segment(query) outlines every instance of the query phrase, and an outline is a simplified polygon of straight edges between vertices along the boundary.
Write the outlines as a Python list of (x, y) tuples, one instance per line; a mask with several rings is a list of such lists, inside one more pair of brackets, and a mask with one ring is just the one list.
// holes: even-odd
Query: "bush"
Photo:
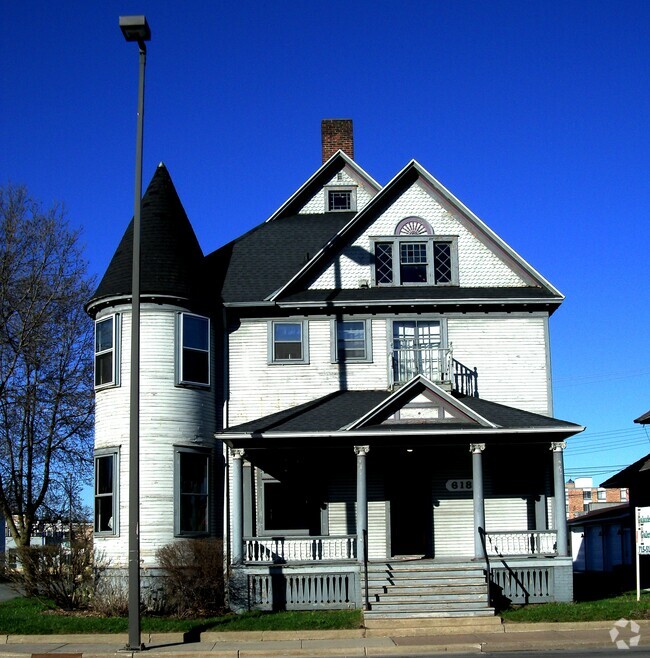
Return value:
[(224, 606), (223, 542), (217, 539), (196, 539), (176, 542), (165, 546), (158, 550), (157, 555), (160, 566), (164, 573), (162, 589), (165, 610), (169, 613), (181, 617), (217, 615), (223, 613)]
[(74, 539), (70, 547), (63, 545), (52, 545), (40, 547), (19, 547), (15, 549), (16, 557), (15, 565), (7, 565), (6, 572), (8, 578), (22, 588), (28, 596), (38, 596), (50, 599), (59, 607), (68, 610), (87, 607), (92, 598), (95, 586), (97, 571), (94, 567), (93, 561), (92, 538), (82, 535)]

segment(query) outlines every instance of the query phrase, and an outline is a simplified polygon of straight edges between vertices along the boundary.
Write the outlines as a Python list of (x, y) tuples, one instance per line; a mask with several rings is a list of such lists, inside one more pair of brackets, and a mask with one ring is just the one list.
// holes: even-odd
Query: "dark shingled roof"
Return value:
[[(368, 390), (364, 391), (338, 391), (301, 405), (224, 430), (224, 434), (283, 432), (332, 432), (340, 430), (363, 416), (385, 400), (393, 393), (389, 391)], [(499, 427), (509, 429), (542, 429), (565, 430), (569, 432), (578, 432), (583, 428), (576, 424), (506, 406), (481, 399), (460, 395), (454, 395), (465, 405)], [(418, 429), (427, 430), (456, 429), (463, 428), (482, 429), (473, 422), (455, 422), (442, 425), (438, 423), (394, 424), (381, 427), (387, 431), (403, 429), (414, 430)], [(363, 428), (374, 432), (380, 426), (376, 425)], [(493, 428), (484, 428), (488, 431), (494, 432)]]
[(317, 253), (356, 213), (333, 213), (292, 215), (262, 224), (230, 243), (207, 256), (208, 270), (216, 277), (223, 280), (222, 295), (223, 302), (259, 302), (264, 300), (298, 273), (305, 263)]
[(636, 419), (634, 421), (635, 423), (644, 424), (650, 424), (650, 411), (647, 412)]
[(388, 286), (367, 288), (332, 290), (307, 290), (280, 297), (279, 303), (317, 303), (321, 301), (337, 302), (341, 303), (350, 302), (426, 301), (437, 302), (473, 300), (489, 302), (503, 300), (538, 300), (542, 302), (551, 302), (559, 304), (560, 300), (548, 289), (536, 287), (513, 287), (469, 288), (454, 286)]
[[(141, 296), (169, 296), (184, 300), (200, 300), (203, 282), (203, 253), (166, 167), (161, 163), (157, 168), (143, 198), (141, 217)], [(105, 298), (130, 297), (132, 283), (133, 223), (132, 219), (97, 289), (88, 303), (86, 308), (93, 306)]]

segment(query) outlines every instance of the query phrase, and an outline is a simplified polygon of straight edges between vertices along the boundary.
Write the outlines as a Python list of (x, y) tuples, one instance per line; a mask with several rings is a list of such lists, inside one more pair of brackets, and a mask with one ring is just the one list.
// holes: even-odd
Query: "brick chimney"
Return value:
[(339, 150), (343, 151), (352, 159), (354, 159), (353, 127), (351, 119), (323, 119), (321, 125), (322, 147), (322, 163), (326, 162), (331, 156)]

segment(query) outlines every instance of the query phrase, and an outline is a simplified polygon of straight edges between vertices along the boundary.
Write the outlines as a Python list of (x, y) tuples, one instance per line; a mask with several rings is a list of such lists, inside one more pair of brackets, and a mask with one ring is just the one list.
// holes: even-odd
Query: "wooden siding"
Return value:
[(542, 314), (486, 315), (460, 316), (449, 316), (447, 323), (448, 338), (453, 347), (453, 357), (467, 366), (478, 370), (478, 388), (480, 397), (535, 413), (548, 415), (550, 411), (550, 375), (548, 371), (546, 351), (547, 342), (546, 327), (546, 316)]
[(353, 390), (387, 388), (386, 324), (384, 320), (373, 319), (371, 329), (373, 352), (373, 361), (369, 363), (352, 363), (344, 364), (332, 363), (331, 352), (331, 317), (326, 317), (309, 321), (309, 364), (268, 364), (268, 320), (243, 320), (239, 329), (230, 336), (230, 399), (228, 407), (228, 425), (232, 426), (288, 408), (314, 399), (345, 387)]
[[(383, 481), (376, 475), (368, 473), (368, 559), (382, 559), (388, 556), (387, 549), (387, 503), (385, 499)], [(356, 534), (356, 481), (352, 479), (342, 479), (331, 483), (329, 490), (328, 519), (330, 535)]]
[(441, 473), (437, 472), (433, 480), (432, 492), (433, 526), (433, 539), (434, 557), (470, 557), (474, 555), (473, 506), (472, 491), (449, 492), (446, 488), (447, 479), (471, 479), (471, 457), (468, 449), (466, 460), (455, 454), (449, 461), (447, 472)]
[[(174, 540), (174, 446), (215, 448), (216, 444), (214, 437), (216, 410), (214, 390), (180, 387), (175, 384), (176, 318), (180, 308), (170, 306), (143, 304), (141, 308), (140, 469), (140, 552), (144, 566), (155, 566), (157, 549)], [(114, 568), (128, 564), (128, 475), (129, 453), (129, 401), (131, 322), (130, 306), (117, 309), (121, 312), (121, 386), (97, 391), (95, 449), (114, 447), (120, 448), (119, 536), (114, 537), (96, 537), (97, 546)], [(220, 519), (221, 509), (213, 494), (212, 524), (217, 534), (221, 534)], [(219, 496), (222, 489), (220, 469), (214, 468), (213, 488)], [(212, 382), (217, 377), (213, 358), (211, 370)]]
[[(268, 320), (243, 320), (240, 327), (230, 337), (230, 399), (228, 409), (228, 425), (232, 426), (300, 404), (340, 389), (382, 389), (388, 387), (389, 341), (388, 333), (391, 317), (374, 317), (371, 323), (372, 363), (332, 363), (331, 317), (309, 319), (309, 364), (268, 364)], [(550, 414), (550, 375), (546, 356), (547, 334), (546, 316), (542, 314), (427, 315), (431, 319), (446, 320), (448, 340), (453, 346), (453, 357), (465, 365), (478, 370), (478, 386), (480, 397), (540, 414)], [(409, 319), (409, 314), (400, 314), (399, 319)]]
[(358, 288), (361, 281), (372, 281), (372, 268), (373, 257), (370, 237), (393, 236), (400, 221), (413, 215), (429, 222), (435, 235), (449, 235), (458, 236), (458, 252), (459, 284), (464, 287), (485, 287), (524, 286), (531, 281), (494, 243), (484, 237), (480, 239), (472, 225), (457, 212), (452, 213), (431, 190), (416, 182), (373, 222), (363, 234), (343, 251), (340, 257), (311, 285), (311, 289)]

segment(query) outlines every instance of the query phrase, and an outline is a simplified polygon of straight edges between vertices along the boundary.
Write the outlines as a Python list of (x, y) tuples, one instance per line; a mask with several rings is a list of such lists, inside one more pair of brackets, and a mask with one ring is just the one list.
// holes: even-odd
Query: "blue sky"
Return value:
[(146, 14), (152, 30), (147, 65), (143, 180), (146, 187), (159, 161), (165, 161), (206, 254), (267, 218), (320, 164), (320, 121), (324, 118), (353, 118), (356, 161), (383, 185), (413, 157), (566, 295), (566, 301), (550, 320), (556, 417), (587, 425), (587, 432), (570, 441), (564, 458), (568, 477), (593, 475), (596, 484), (650, 451), (650, 433), (632, 421), (650, 408), (650, 379), (648, 246), (650, 242), (650, 3), (630, 0), (387, 1), (183, 2), (152, 0), (114, 2), (0, 0), (0, 184), (23, 183), (46, 205), (62, 201), (72, 225), (82, 227), (90, 271), (101, 276), (132, 214), (137, 91), (137, 47), (124, 41), (118, 26), (119, 15)]

